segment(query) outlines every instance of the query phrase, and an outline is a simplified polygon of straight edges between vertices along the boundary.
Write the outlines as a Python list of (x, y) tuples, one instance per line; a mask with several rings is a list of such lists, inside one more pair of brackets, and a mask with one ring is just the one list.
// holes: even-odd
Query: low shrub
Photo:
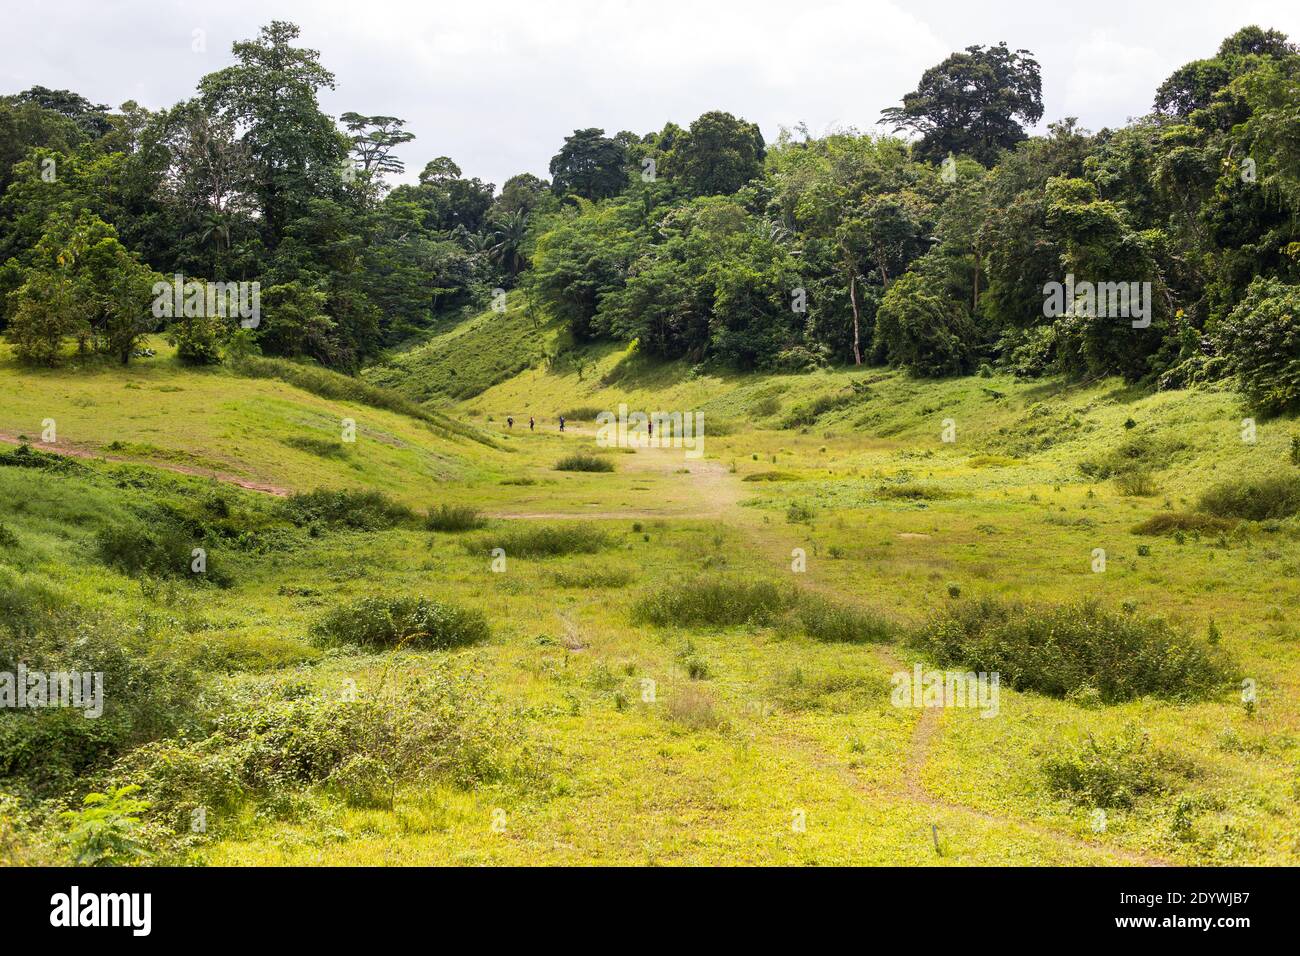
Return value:
[(1142, 467), (1133, 467), (1114, 474), (1113, 481), (1118, 492), (1122, 495), (1128, 497), (1150, 497), (1156, 494), (1158, 489), (1153, 473), (1149, 469)]
[(560, 413), (559, 416), (564, 418), (568, 421), (595, 421), (598, 415), (607, 410), (598, 407), (590, 406), (579, 406)]
[(334, 609), (313, 627), (312, 635), (321, 644), (351, 644), (371, 649), (406, 647), (421, 649), (445, 649), (485, 640), (491, 632), (483, 612), (423, 598), (407, 597), (366, 597)]
[(781, 429), (793, 429), (813, 425), (823, 415), (850, 405), (856, 401), (856, 396), (852, 394), (826, 394), (813, 399), (790, 410), (780, 423)]
[(450, 505), (444, 504), (435, 509), (430, 508), (425, 517), (425, 526), (428, 530), (446, 532), (458, 532), (479, 529), (486, 525), (487, 520), (478, 509), (467, 505)]
[(587, 452), (579, 452), (560, 459), (553, 468), (558, 471), (587, 472), (613, 472), (615, 468), (614, 462), (608, 458), (597, 456)]
[(668, 719), (692, 731), (710, 730), (717, 731), (724, 731), (729, 728), (729, 723), (719, 711), (713, 698), (708, 690), (695, 683), (687, 683), (675, 689), (665, 702), (665, 714)]
[(876, 497), (887, 499), (918, 500), (937, 500), (954, 497), (951, 491), (933, 486), (914, 483), (903, 483), (899, 484), (878, 486), (874, 493)]
[[(7, 785), (38, 799), (62, 792), (133, 747), (196, 725), (201, 718), (198, 672), (179, 662), (147, 656), (131, 647), (130, 636), (109, 622), (89, 618), (64, 603), (55, 615), (35, 607), (30, 613), (40, 626), (28, 629), (7, 616), (0, 618), (0, 673), (16, 675), (21, 663), (29, 678), (44, 674), (48, 697), (53, 673), (68, 675), (72, 680), (57, 684), (59, 699), (73, 706), (0, 707), (0, 778), (7, 778)], [(10, 589), (8, 603), (22, 603)], [(84, 715), (102, 708), (91, 720)]]
[(1090, 733), (1082, 744), (1047, 756), (1040, 766), (1053, 791), (1081, 805), (1109, 809), (1129, 809), (1141, 797), (1168, 789), (1168, 778), (1174, 774), (1187, 772), (1187, 764), (1152, 747), (1147, 736), (1130, 723), (1122, 733), (1112, 738), (1099, 740)]
[(882, 643), (891, 641), (895, 636), (896, 624), (871, 610), (842, 605), (816, 595), (807, 595), (799, 602), (798, 617), (806, 634), (818, 640), (833, 642), (857, 643), (861, 642)]
[(632, 581), (632, 573), (623, 569), (611, 569), (607, 570), (586, 568), (575, 568), (552, 572), (552, 579), (559, 588), (623, 588)]
[[(526, 780), (545, 771), (536, 756), (521, 752), (518, 723), (484, 690), (480, 678), (456, 673), (439, 662), (431, 671), (423, 668), (419, 677), (398, 675), (390, 693), (343, 701), (335, 694), (296, 694), (290, 699), (252, 701), (222, 712), (207, 736), (168, 739), (146, 745), (124, 756), (112, 769), (109, 781), (138, 783), (153, 802), (145, 818), (176, 834), (189, 834), (192, 813), (196, 808), (219, 809), (232, 810), (250, 799), (270, 804), (304, 794), (313, 786), (327, 787), (356, 802), (380, 801), (389, 781), (447, 782), (466, 789), (517, 775)], [(367, 770), (371, 784), (358, 779)]]
[(1275, 475), (1228, 480), (1215, 485), (1202, 494), (1197, 506), (1198, 510), (1222, 518), (1235, 518), (1258, 521), (1290, 517), (1300, 511), (1300, 476), (1288, 475)]
[(409, 508), (392, 500), (380, 492), (371, 490), (319, 490), (295, 494), (279, 503), (280, 515), (300, 527), (316, 525), (332, 528), (367, 531), (383, 530), (412, 522), (415, 516)]
[(1161, 619), (1108, 611), (1091, 599), (1068, 605), (1031, 606), (987, 600), (950, 604), (916, 634), (916, 643), (944, 666), (957, 665), (969, 670), (1001, 673), (1002, 685), (1062, 698), (1085, 687), (1094, 687), (1104, 702), (1114, 703), (1148, 695), (1175, 699), (1206, 698), (1232, 680), (1236, 667), (1221, 650), (1173, 628)]
[(228, 585), (228, 577), (208, 549), (204, 546), (203, 572), (193, 571), (195, 558), (193, 551), (202, 545), (176, 525), (165, 522), (147, 524), (143, 521), (132, 521), (103, 528), (96, 535), (97, 554), (102, 562), (131, 576), (148, 575), (158, 577), (185, 577)]
[(35, 469), (64, 475), (85, 473), (89, 469), (71, 457), (49, 453), (33, 449), (28, 444), (23, 444), (13, 450), (0, 453), (0, 467), (13, 467)]
[(776, 470), (765, 471), (753, 473), (745, 476), (743, 480), (747, 482), (784, 482), (801, 480), (800, 476), (792, 472)]
[(610, 539), (605, 532), (589, 525), (525, 525), (466, 542), (466, 551), (472, 554), (482, 554), (496, 548), (502, 548), (508, 557), (551, 557), (577, 553), (584, 554), (596, 553), (610, 545)]
[(284, 440), (284, 444), (323, 458), (340, 459), (348, 458), (349, 449), (340, 441), (309, 437), (291, 437)]
[(665, 581), (633, 609), (634, 620), (658, 626), (708, 626), (723, 627), (747, 624), (769, 624), (779, 613), (794, 605), (795, 595), (793, 589), (768, 581), (720, 577), (714, 576), (692, 581)]
[(1142, 535), (1163, 535), (1192, 532), (1199, 533), (1219, 533), (1229, 531), (1235, 527), (1235, 522), (1214, 516), (1191, 513), (1163, 512), (1152, 516), (1131, 528), (1132, 533)]

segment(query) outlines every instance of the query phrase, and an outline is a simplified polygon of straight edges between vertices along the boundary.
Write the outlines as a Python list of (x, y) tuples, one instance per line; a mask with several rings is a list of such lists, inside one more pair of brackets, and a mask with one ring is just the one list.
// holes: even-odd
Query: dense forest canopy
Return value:
[[(549, 163), (550, 181), (523, 172), (497, 187), (466, 175), (448, 156), (427, 162), (413, 185), (390, 185), (404, 169), (395, 150), (416, 138), (399, 117), (348, 112), (336, 119), (321, 111), (317, 94), (336, 82), (315, 51), (297, 46), (298, 27), (277, 20), (234, 48), (235, 64), (203, 77), (191, 99), (155, 111), (130, 101), (113, 111), (74, 92), (36, 87), (0, 100), (0, 321), (20, 358), (37, 364), (64, 361), (70, 347), (130, 362), (143, 333), (167, 329), (185, 362), (209, 363), (254, 349), (351, 371), (453, 312), (486, 307), (498, 290), (516, 290), (565, 325), (574, 342), (606, 339), (630, 343), (647, 356), (745, 368), (803, 371), (829, 364), (893, 364), (930, 377), (1001, 367), (1022, 374), (1119, 375), (1168, 387), (1233, 376), (1260, 410), (1295, 410), (1300, 391), (1300, 51), (1277, 31), (1248, 26), (1226, 39), (1212, 56), (1179, 67), (1154, 93), (1150, 112), (1119, 129), (1085, 130), (1067, 117), (1030, 136), (1044, 115), (1039, 64), (1028, 50), (973, 45), (932, 67), (881, 121), (911, 138), (839, 130), (817, 138), (801, 127), (766, 143), (756, 124), (718, 110), (644, 134), (587, 128), (566, 137)], [(158, 316), (155, 288), (179, 274), (191, 283), (259, 283), (262, 316), (252, 327), (221, 310)], [(1056, 313), (1044, 306), (1054, 282), (1072, 290)]]

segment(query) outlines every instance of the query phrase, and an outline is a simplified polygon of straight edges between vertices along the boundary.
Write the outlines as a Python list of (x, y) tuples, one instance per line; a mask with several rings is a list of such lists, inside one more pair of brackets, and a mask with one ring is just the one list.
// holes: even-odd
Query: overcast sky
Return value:
[[(645, 133), (673, 120), (685, 126), (704, 110), (724, 109), (758, 123), (768, 138), (802, 121), (816, 134), (836, 125), (872, 129), (882, 108), (897, 104), (926, 68), (966, 45), (1005, 42), (1033, 51), (1042, 66), (1045, 123), (1072, 114), (1093, 130), (1148, 111), (1156, 85), (1179, 65), (1213, 53), (1221, 39), (1248, 23), (1274, 27), (1300, 39), (1300, 3), (1295, 0), (1183, 0), (1179, 2), (1014, 0), (994, 5), (950, 0), (744, 0), (461, 0), (260, 0), (141, 2), (137, 0), (68, 0), (7, 3), (0, 17), (0, 92), (13, 93), (34, 85), (72, 89), (113, 107), (130, 98), (155, 109), (191, 95), (200, 77), (231, 62), (231, 42), (255, 36), (259, 26), (277, 17), (300, 24), (303, 44), (321, 51), (322, 62), (337, 76), (337, 90), (323, 92), (322, 105), (332, 116), (347, 111), (401, 116), (418, 138), (401, 151), (409, 180), (434, 156), (449, 155), (470, 175), (498, 184), (521, 170), (546, 176), (549, 159), (572, 129), (592, 126)], [(201, 31), (206, 50), (195, 52), (195, 31)]]

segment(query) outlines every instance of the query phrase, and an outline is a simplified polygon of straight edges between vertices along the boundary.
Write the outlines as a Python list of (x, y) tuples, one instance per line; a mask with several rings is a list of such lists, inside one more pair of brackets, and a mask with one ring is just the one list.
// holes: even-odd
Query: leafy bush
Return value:
[(349, 448), (340, 441), (311, 437), (296, 436), (284, 439), (284, 444), (323, 458), (338, 459), (348, 458)]
[(1198, 510), (1223, 518), (1237, 518), (1256, 521), (1285, 518), (1300, 512), (1300, 477), (1291, 475), (1275, 475), (1227, 480), (1215, 485), (1203, 493), (1198, 503)]
[(1178, 699), (1207, 697), (1231, 680), (1235, 667), (1221, 651), (1192, 636), (1175, 630), (1161, 619), (1107, 611), (1091, 600), (1068, 605), (1032, 606), (987, 600), (949, 605), (916, 634), (916, 643), (944, 666), (955, 665), (971, 670), (1000, 673), (1003, 685), (1062, 698), (1085, 687), (1094, 687), (1104, 702), (1113, 703), (1148, 695)]
[(503, 549), (508, 557), (547, 557), (578, 553), (587, 554), (596, 553), (609, 545), (610, 541), (605, 532), (588, 525), (526, 525), (466, 543), (466, 550), (472, 554), (481, 554), (498, 547)]
[(1157, 493), (1157, 487), (1155, 479), (1151, 471), (1144, 468), (1133, 468), (1119, 472), (1115, 475), (1113, 480), (1117, 490), (1121, 495), (1131, 497), (1151, 497)]
[(768, 624), (782, 611), (792, 606), (795, 599), (794, 590), (768, 581), (713, 577), (707, 577), (694, 581), (670, 581), (656, 588), (633, 609), (634, 620), (660, 626), (707, 626), (724, 627), (745, 624)]
[(353, 644), (372, 649), (382, 649), (402, 646), (423, 649), (443, 649), (478, 642), (489, 637), (490, 629), (482, 612), (422, 598), (404, 597), (367, 597), (334, 609), (313, 627), (313, 636), (323, 643)]
[(230, 583), (229, 577), (206, 547), (204, 561), (207, 570), (200, 573), (193, 570), (194, 550), (200, 544), (177, 525), (167, 522), (146, 523), (141, 520), (110, 526), (99, 531), (96, 536), (97, 553), (101, 561), (129, 575), (150, 575), (160, 577), (186, 577), (226, 585)]
[[(59, 688), (60, 697), (77, 706), (0, 709), (0, 777), (36, 798), (59, 792), (132, 747), (196, 725), (200, 717), (198, 674), (179, 662), (148, 657), (130, 647), (130, 637), (108, 623), (87, 619), (64, 599), (50, 606), (49, 597), (33, 587), (0, 580), (0, 609), (17, 609), (19, 617), (0, 613), (0, 673), (16, 674), (21, 661), (28, 673), (77, 675), (76, 687)], [(90, 720), (84, 715), (102, 704), (102, 714)], [(79, 678), (91, 674), (89, 686)]]
[(1276, 279), (1259, 276), (1252, 282), (1240, 303), (1211, 330), (1211, 339), (1218, 353), (1226, 357), (1229, 371), (1237, 377), (1247, 401), (1260, 412), (1278, 413), (1297, 409), (1300, 405), (1300, 285), (1288, 285)]
[(1172, 456), (1185, 447), (1184, 443), (1170, 439), (1154, 439), (1139, 437), (1126, 440), (1114, 449), (1097, 456), (1081, 460), (1078, 465), (1080, 473), (1087, 477), (1100, 480), (1115, 477), (1129, 472), (1145, 470), (1167, 464)]
[(749, 482), (784, 482), (801, 480), (800, 476), (795, 473), (777, 470), (770, 470), (768, 471), (758, 472), (745, 476), (744, 481)]
[(568, 421), (595, 421), (598, 415), (607, 410), (598, 407), (590, 406), (579, 406), (560, 413), (559, 416), (564, 418)]
[(1167, 790), (1166, 778), (1171, 771), (1185, 771), (1185, 765), (1170, 756), (1150, 747), (1148, 737), (1130, 723), (1120, 735), (1100, 742), (1090, 733), (1084, 743), (1045, 758), (1040, 766), (1053, 791), (1082, 805), (1108, 809), (1131, 808), (1139, 797)]
[(28, 444), (23, 444), (11, 451), (0, 452), (0, 467), (12, 467), (36, 469), (64, 475), (82, 474), (87, 471), (84, 465), (72, 458), (33, 449)]
[[(112, 768), (111, 779), (139, 783), (154, 803), (146, 815), (176, 833), (189, 832), (191, 813), (198, 807), (233, 809), (248, 800), (285, 799), (315, 786), (333, 787), (348, 797), (364, 767), (381, 781), (444, 781), (466, 788), (498, 781), (512, 774), (532, 776), (543, 770), (536, 758), (519, 750), (520, 737), (517, 723), (485, 692), (479, 677), (457, 674), (440, 662), (431, 671), (422, 669), (419, 677), (399, 674), (390, 694), (366, 695), (349, 702), (335, 695), (301, 694), (289, 699), (251, 701), (222, 713), (207, 736), (169, 739), (146, 745), (126, 755)], [(355, 790), (350, 799), (366, 799)]]
[(428, 530), (447, 532), (457, 532), (477, 529), (483, 527), (487, 522), (478, 509), (472, 506), (443, 504), (436, 509), (431, 509), (426, 513), (425, 526)]
[(613, 461), (607, 458), (600, 457), (587, 452), (580, 452), (565, 457), (559, 460), (554, 467), (559, 471), (594, 472), (613, 472), (615, 468)]
[(806, 634), (821, 641), (857, 643), (861, 642), (880, 643), (892, 641), (897, 627), (893, 622), (870, 610), (841, 605), (819, 596), (808, 595), (799, 602), (798, 615)]
[(893, 485), (880, 485), (875, 489), (874, 494), (877, 498), (915, 500), (937, 500), (952, 497), (953, 492), (933, 486), (914, 483), (904, 483)]
[(884, 295), (877, 311), (874, 336), (875, 348), (885, 353), (891, 363), (900, 365), (917, 375), (934, 377), (964, 373), (970, 370), (973, 357), (970, 346), (979, 339), (965, 305), (951, 300), (940, 281), (916, 271), (910, 271), (894, 280)]
[(148, 854), (138, 838), (141, 825), (138, 815), (150, 807), (148, 801), (137, 799), (133, 796), (141, 789), (136, 785), (127, 785), (105, 793), (92, 792), (83, 797), (83, 808), (78, 811), (65, 811), (59, 815), (69, 826), (68, 841), (77, 865), (122, 865), (137, 862)]
[(1143, 535), (1162, 535), (1182, 532), (1219, 533), (1231, 530), (1235, 526), (1233, 521), (1210, 515), (1172, 512), (1162, 512), (1147, 519), (1132, 528), (1132, 533)]
[(780, 425), (781, 429), (790, 429), (812, 425), (823, 415), (852, 404), (857, 400), (854, 394), (826, 394), (794, 408), (785, 416)]
[(392, 500), (380, 492), (371, 490), (333, 490), (319, 489), (311, 492), (294, 494), (280, 503), (279, 512), (286, 519), (301, 527), (319, 525), (334, 528), (368, 531), (382, 530), (409, 523), (416, 517), (410, 509)]

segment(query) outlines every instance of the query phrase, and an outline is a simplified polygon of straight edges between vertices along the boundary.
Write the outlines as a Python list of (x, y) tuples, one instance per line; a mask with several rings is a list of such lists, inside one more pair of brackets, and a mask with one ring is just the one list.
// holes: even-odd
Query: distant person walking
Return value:
[(565, 430), (565, 420), (563, 416), (559, 416), (559, 430), (562, 434)]
[(535, 422), (534, 418), (530, 415), (529, 424), (530, 432), (535, 430)]
[(513, 417), (509, 415), (507, 419), (508, 427), (513, 428)]

